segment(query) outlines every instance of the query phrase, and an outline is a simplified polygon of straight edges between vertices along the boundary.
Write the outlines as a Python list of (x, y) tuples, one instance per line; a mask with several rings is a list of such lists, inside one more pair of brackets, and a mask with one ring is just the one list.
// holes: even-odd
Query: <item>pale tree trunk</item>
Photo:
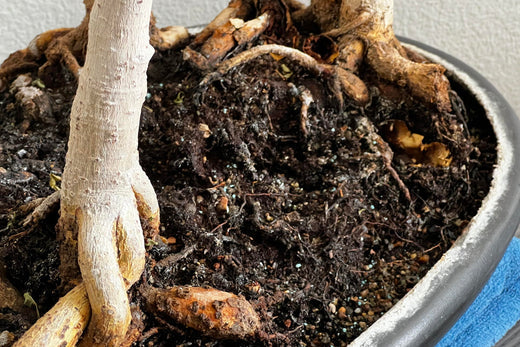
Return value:
[(138, 131), (140, 114), (146, 91), (146, 70), (154, 49), (149, 44), (149, 23), (152, 0), (131, 0), (127, 1), (97, 0), (91, 13), (86, 61), (79, 79), (77, 94), (72, 107), (69, 143), (62, 185), (61, 222), (62, 231), (67, 233), (69, 228), (78, 228), (78, 260), (92, 310), (92, 315), (84, 345), (118, 345), (125, 334), (131, 319), (126, 289), (139, 278), (144, 267), (145, 255), (143, 232), (140, 224), (137, 198), (145, 202), (152, 211), (159, 211), (154, 192), (138, 161)]
[(69, 146), (63, 175), (60, 225), (61, 231), (70, 244), (74, 244), (77, 233), (78, 260), (92, 310), (92, 315), (87, 335), (83, 340), (84, 345), (117, 345), (124, 336), (131, 319), (126, 289), (140, 277), (144, 266), (144, 243), (139, 212), (149, 219), (158, 217), (158, 205), (151, 185), (139, 164), (137, 147), (139, 118), (146, 91), (146, 69), (153, 50), (149, 43), (149, 23), (152, 0), (133, 0), (125, 1), (97, 0), (90, 15), (89, 36), (86, 60), (79, 79), (77, 93), (72, 107)]
[[(80, 37), (88, 31), (87, 55), (79, 78), (77, 93), (72, 106), (68, 149), (62, 181), (59, 233), (61, 240), (61, 260), (65, 278), (71, 281), (78, 262), (83, 282), (67, 294), (17, 341), (16, 346), (74, 346), (87, 323), (88, 313), (92, 312), (87, 332), (80, 344), (87, 346), (117, 346), (124, 339), (131, 317), (126, 290), (140, 277), (144, 268), (145, 254), (143, 225), (150, 238), (157, 234), (159, 219), (158, 203), (151, 184), (139, 164), (138, 151), (138, 130), (142, 104), (146, 93), (146, 70), (154, 50), (149, 43), (149, 26), (152, 0), (84, 0), (87, 14), (81, 26), (71, 33), (78, 32)], [(59, 52), (69, 46), (53, 41)]]

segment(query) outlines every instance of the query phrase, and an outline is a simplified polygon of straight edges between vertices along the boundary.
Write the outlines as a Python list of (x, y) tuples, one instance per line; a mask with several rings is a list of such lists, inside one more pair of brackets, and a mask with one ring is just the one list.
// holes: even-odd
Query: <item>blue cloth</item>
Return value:
[(491, 347), (501, 339), (517, 322), (520, 318), (520, 239), (514, 237), (505, 254), (492, 276), (476, 299), (464, 314), (438, 344), (437, 347), (469, 346), (474, 347)]

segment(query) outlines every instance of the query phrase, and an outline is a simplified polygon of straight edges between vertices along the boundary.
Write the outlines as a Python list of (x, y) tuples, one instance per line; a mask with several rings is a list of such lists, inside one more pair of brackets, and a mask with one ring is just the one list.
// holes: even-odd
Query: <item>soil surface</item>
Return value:
[[(140, 130), (140, 159), (156, 190), (161, 208), (161, 241), (149, 242), (147, 269), (141, 281), (131, 291), (135, 324), (143, 334), (134, 346), (237, 346), (237, 341), (215, 341), (156, 316), (145, 307), (138, 288), (144, 282), (160, 288), (176, 285), (208, 286), (246, 296), (260, 316), (265, 334), (249, 341), (239, 341), (241, 346), (342, 346), (355, 338), (404, 296), (453, 243), (477, 211), (488, 190), (496, 157), (496, 141), (483, 111), (461, 87), (452, 82), (453, 113), (441, 113), (412, 100), (402, 89), (380, 82), (369, 69), (361, 72), (362, 79), (370, 84), (371, 102), (364, 108), (348, 104), (340, 111), (327, 80), (315, 76), (288, 59), (277, 60), (268, 55), (254, 60), (202, 86), (203, 73), (184, 62), (179, 50), (156, 53), (149, 69), (149, 92), (142, 110)], [(30, 84), (42, 92), (34, 114), (16, 95), (17, 88), (0, 93), (0, 256), (6, 267), (7, 278), (22, 293), (29, 293), (43, 315), (60, 297), (56, 234), (57, 206), (39, 225), (21, 226), (27, 211), (19, 207), (52, 193), (50, 175), (60, 176), (64, 165), (70, 108), (76, 85), (66, 71), (57, 71), (41, 82), (32, 71)], [(439, 141), (450, 151), (452, 160), (447, 168), (419, 162), (395, 146), (382, 146), (380, 139), (390, 142), (391, 126), (401, 119), (413, 133), (424, 135), (424, 143)], [(37, 317), (4, 307), (0, 312), (0, 330), (20, 336)], [(313, 95), (306, 118), (302, 114), (302, 92), (306, 91)], [(394, 153), (391, 166), (384, 164), (391, 147)]]

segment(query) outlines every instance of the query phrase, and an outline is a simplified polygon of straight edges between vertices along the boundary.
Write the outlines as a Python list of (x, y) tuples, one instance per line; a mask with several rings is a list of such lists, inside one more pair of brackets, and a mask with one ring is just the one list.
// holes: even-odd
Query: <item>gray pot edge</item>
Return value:
[(469, 66), (457, 59), (443, 52), (412, 40), (400, 38), (405, 45), (433, 61), (445, 66), (452, 77), (468, 88), (484, 108), (497, 136), (497, 165), (494, 171), (491, 188), (476, 216), (472, 220), (467, 230), (406, 296), (350, 344), (350, 346), (434, 346), (466, 310), (479, 293), (500, 261), (520, 222), (520, 194), (520, 123), (512, 108), (491, 83)]

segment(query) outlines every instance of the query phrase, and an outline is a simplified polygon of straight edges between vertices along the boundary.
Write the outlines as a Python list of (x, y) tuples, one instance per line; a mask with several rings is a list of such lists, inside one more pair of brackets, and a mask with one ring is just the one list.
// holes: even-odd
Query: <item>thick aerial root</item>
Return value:
[[(138, 232), (141, 238), (148, 242), (148, 240), (155, 240), (159, 233), (159, 227), (160, 221), (158, 204), (153, 187), (142, 169), (138, 167), (133, 174), (131, 180), (134, 184), (129, 188), (133, 191), (124, 199), (128, 199), (126, 207), (119, 210), (126, 216), (114, 215), (111, 219), (111, 229), (123, 242), (127, 236), (121, 233), (121, 227), (125, 224), (132, 229), (133, 234)], [(58, 240), (60, 243), (60, 274), (62, 278), (62, 284), (63, 288), (67, 289), (79, 283), (79, 269), (77, 264), (78, 236), (79, 227), (77, 223), (76, 212), (75, 206), (62, 206), (58, 229)], [(121, 253), (129, 260), (132, 255), (125, 253)], [(133, 243), (136, 239), (127, 239)], [(118, 247), (124, 247), (120, 241)], [(133, 246), (132, 249), (138, 249)]]
[(123, 341), (131, 319), (131, 315), (126, 290), (139, 279), (144, 268), (145, 258), (145, 245), (144, 234), (148, 238), (156, 238), (159, 230), (159, 206), (151, 183), (139, 166), (131, 169), (122, 186), (109, 187), (108, 191), (104, 190), (95, 193), (88, 189), (79, 189), (76, 193), (70, 191), (67, 195), (63, 194), (59, 225), (61, 269), (64, 284), (73, 285), (79, 282), (77, 263), (81, 272), (81, 277), (86, 288), (92, 309), (92, 318), (87, 332), (80, 343), (85, 346), (117, 346)]
[(219, 62), (231, 51), (235, 48), (242, 46), (252, 41), (265, 31), (270, 24), (270, 18), (268, 14), (262, 14), (261, 16), (246, 22), (238, 18), (232, 18), (214, 30), (212, 34), (201, 46), (198, 51), (193, 50), (192, 45), (184, 50), (184, 58), (201, 70), (206, 70), (212, 67)]
[(231, 70), (256, 58), (268, 54), (276, 54), (297, 62), (304, 68), (317, 75), (332, 79), (333, 83), (333, 88), (337, 98), (342, 102), (342, 91), (346, 94), (355, 102), (362, 105), (367, 103), (369, 98), (369, 94), (364, 82), (359, 79), (356, 75), (337, 66), (319, 63), (311, 56), (296, 49), (284, 46), (272, 44), (254, 47), (235, 56), (221, 63), (215, 72), (209, 74), (201, 81), (200, 85), (205, 86), (209, 83), (221, 77)]
[(243, 297), (211, 288), (189, 287), (179, 287), (168, 289), (161, 289), (149, 287), (142, 290), (142, 294), (146, 298), (147, 304), (151, 311), (155, 311), (177, 323), (199, 331), (203, 334), (218, 339), (242, 339), (253, 336), (260, 331), (259, 318), (250, 303)]
[[(117, 196), (117, 202), (112, 201), (113, 197), (109, 197), (104, 201), (96, 202), (91, 206), (100, 206), (116, 204), (120, 206), (119, 213), (115, 216), (98, 209), (93, 211), (85, 210), (76, 213), (77, 225), (79, 226), (78, 235), (79, 263), (83, 280), (87, 289), (92, 310), (92, 318), (86, 335), (81, 342), (81, 346), (118, 346), (125, 337), (131, 318), (130, 309), (126, 290), (139, 279), (144, 269), (145, 257), (145, 245), (143, 231), (143, 225), (148, 230), (144, 233), (151, 239), (158, 234), (159, 224), (159, 209), (155, 194), (151, 185), (144, 172), (139, 167), (131, 177), (134, 184), (130, 197)], [(106, 232), (91, 232), (100, 229)], [(107, 276), (111, 281), (106, 281)]]
[(388, 42), (381, 41), (370, 44), (367, 50), (367, 61), (372, 66), (379, 76), (387, 80), (409, 88), (412, 95), (429, 104), (435, 105), (439, 111), (451, 111), (451, 102), (449, 96), (450, 85), (448, 80), (444, 74), (445, 68), (437, 64), (429, 63), (417, 63), (410, 60), (402, 55), (403, 49), (399, 50), (395, 45), (400, 43), (392, 40)]
[(60, 346), (75, 346), (90, 318), (90, 306), (86, 291), (85, 286), (81, 284), (73, 289), (58, 301), (58, 303), (34, 324), (14, 345), (16, 347), (37, 347)]
[(84, 346), (117, 346), (124, 340), (131, 318), (127, 289), (141, 277), (145, 261), (145, 246), (143, 227), (145, 228), (147, 237), (152, 238), (158, 234), (159, 224), (159, 209), (157, 200), (150, 182), (140, 167), (135, 167), (131, 171), (123, 182), (132, 182), (133, 186), (127, 183), (94, 193), (88, 189), (81, 189), (75, 194), (70, 192), (70, 186), (68, 195), (63, 193), (59, 225), (61, 242), (60, 251), (61, 262), (60, 271), (69, 271), (63, 281), (69, 285), (79, 282), (77, 264), (81, 271), (81, 277), (87, 291), (92, 311), (92, 318), (87, 331), (80, 344)]

